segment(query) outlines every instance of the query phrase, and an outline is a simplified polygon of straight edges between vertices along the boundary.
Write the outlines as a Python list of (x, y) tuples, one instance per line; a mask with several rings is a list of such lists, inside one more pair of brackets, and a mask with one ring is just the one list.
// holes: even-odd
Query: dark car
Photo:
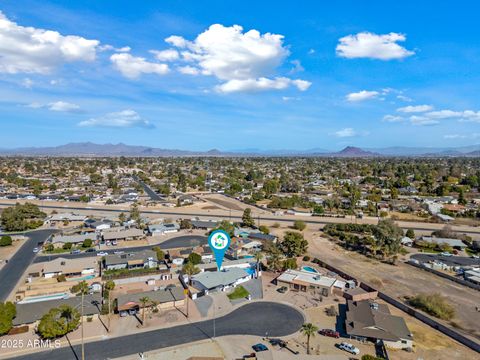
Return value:
[(284, 293), (287, 292), (288, 288), (285, 286), (283, 286), (278, 289), (276, 290), (280, 293)]
[(286, 342), (285, 341), (281, 339), (273, 338), (274, 339), (270, 339), (269, 341), (272, 346), (276, 346), (277, 345), (281, 347), (285, 347), (286, 346)]
[(85, 251), (87, 253), (95, 252), (97, 251), (93, 248), (90, 248)]
[(267, 349), (269, 348), (265, 345), (261, 343), (259, 343), (252, 346), (252, 347), (255, 352), (260, 352), (269, 350)]
[(324, 336), (336, 338), (339, 338), (340, 336), (339, 332), (335, 331), (336, 330), (327, 329), (323, 329), (319, 331), (319, 335), (320, 334)]

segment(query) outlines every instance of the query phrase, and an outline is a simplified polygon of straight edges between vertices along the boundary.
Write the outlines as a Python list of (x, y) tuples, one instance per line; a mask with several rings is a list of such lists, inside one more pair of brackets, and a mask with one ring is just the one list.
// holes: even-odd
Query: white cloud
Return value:
[(62, 112), (77, 112), (80, 110), (80, 106), (76, 104), (66, 102), (62, 101), (56, 101), (58, 102), (53, 102), (48, 104), (48, 106), (49, 110), (53, 111)]
[[(227, 27), (220, 24), (214, 24), (196, 37), (194, 41), (189, 41), (179, 36), (171, 36), (164, 40), (175, 47), (184, 50), (180, 53), (182, 61), (191, 63), (200, 74), (213, 76), (223, 82), (215, 88), (220, 92), (257, 91), (275, 89), (284, 89), (290, 86), (295, 86), (302, 91), (306, 90), (311, 83), (304, 80), (273, 76), (277, 69), (290, 54), (288, 49), (284, 47), (282, 35), (268, 33), (262, 34), (256, 30), (250, 30), (244, 33), (242, 27), (238, 25)], [(192, 69), (183, 69), (189, 74)], [(182, 66), (178, 69), (182, 71)]]
[(473, 133), (471, 134), (449, 134), (442, 136), (446, 139), (476, 139), (480, 137), (480, 133)]
[(292, 73), (301, 72), (305, 70), (303, 66), (301, 64), (300, 60), (296, 60), (298, 59), (290, 61), (290, 63), (294, 66), (293, 69), (289, 72)]
[(21, 85), (22, 86), (28, 89), (31, 89), (33, 86), (34, 82), (30, 78), (26, 78), (22, 80)]
[(151, 73), (159, 75), (163, 75), (169, 72), (169, 68), (167, 64), (157, 63), (150, 62), (141, 57), (135, 57), (128, 53), (116, 53), (111, 56), (110, 59), (114, 65), (117, 70), (121, 72), (123, 76), (132, 79), (138, 78), (141, 74), (149, 74)]
[(149, 128), (153, 128), (154, 126), (146, 120), (143, 119), (136, 111), (132, 110), (123, 110), (123, 111), (108, 113), (100, 117), (94, 118), (87, 120), (82, 121), (77, 125), (84, 127), (110, 127), (127, 128), (136, 127)]
[(404, 121), (404, 118), (400, 116), (390, 115), (386, 115), (383, 117), (383, 121), (388, 122), (392, 122), (390, 123), (396, 122), (400, 122)]
[(53, 102), (45, 104), (34, 102), (27, 105), (25, 106), (27, 107), (35, 109), (45, 108), (51, 111), (60, 112), (80, 113), (81, 109), (79, 105), (63, 101), (55, 101), (57, 102)]
[(201, 71), (197, 68), (190, 66), (181, 66), (176, 69), (180, 72), (180, 73), (188, 75), (198, 75), (200, 72)]
[(217, 86), (216, 89), (219, 92), (225, 93), (240, 92), (250, 92), (266, 90), (272, 89), (279, 90), (285, 89), (292, 85), (296, 86), (299, 90), (303, 91), (307, 90), (311, 83), (307, 81), (301, 80), (294, 80), (284, 77), (280, 77), (272, 79), (262, 77), (258, 79), (246, 79), (242, 80), (234, 79)]
[(150, 52), (155, 55), (156, 59), (160, 61), (173, 61), (179, 59), (179, 54), (177, 50), (173, 49), (168, 49), (160, 51), (156, 50), (151, 50)]
[(430, 111), (433, 109), (433, 106), (429, 105), (416, 105), (414, 106), (408, 106), (402, 107), (397, 109), (398, 112), (409, 113), (418, 113)]
[(95, 60), (96, 54), (96, 48), (99, 44), (99, 40), (91, 40), (78, 36), (69, 35), (65, 36), (55, 31), (34, 28), (21, 26), (10, 20), (0, 11), (0, 72), (13, 74), (18, 73), (39, 73), (43, 74), (48, 73), (64, 63), (79, 61), (89, 62)]
[(347, 101), (352, 102), (358, 102), (370, 99), (375, 98), (379, 95), (379, 92), (375, 91), (371, 91), (364, 90), (355, 93), (351, 93), (347, 95), (346, 96)]
[(350, 35), (340, 38), (336, 50), (338, 56), (348, 58), (367, 58), (384, 60), (401, 59), (412, 55), (415, 53), (406, 49), (398, 44), (397, 42), (402, 42), (406, 40), (405, 34), (393, 33), (379, 35), (368, 32), (362, 32), (354, 35)]
[(367, 131), (356, 131), (355, 129), (351, 128), (346, 128), (342, 129), (331, 134), (333, 135), (340, 138), (352, 137), (361, 136), (365, 136), (369, 134), (369, 132)]
[(411, 124), (418, 126), (428, 126), (435, 125), (439, 124), (439, 121), (425, 116), (419, 116), (413, 115), (415, 116), (411, 116), (410, 119)]
[(413, 99), (407, 96), (403, 95), (399, 94), (401, 95), (397, 95), (397, 99), (407, 102), (412, 102), (413, 100)]

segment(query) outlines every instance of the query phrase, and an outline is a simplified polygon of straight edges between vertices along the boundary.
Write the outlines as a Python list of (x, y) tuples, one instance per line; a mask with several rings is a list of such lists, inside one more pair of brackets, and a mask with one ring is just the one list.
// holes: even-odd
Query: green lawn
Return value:
[(237, 286), (231, 294), (227, 295), (230, 300), (245, 298), (249, 295), (249, 292), (242, 286)]

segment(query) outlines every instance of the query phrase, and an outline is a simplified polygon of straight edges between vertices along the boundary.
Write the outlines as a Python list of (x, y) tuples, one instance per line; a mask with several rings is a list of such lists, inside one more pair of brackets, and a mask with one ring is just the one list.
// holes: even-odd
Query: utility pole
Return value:
[(110, 291), (111, 290), (107, 289), (108, 293), (108, 332), (110, 332), (111, 313), (111, 304), (110, 295)]
[(84, 313), (84, 292), (82, 288), (81, 297), (81, 335), (82, 341), (81, 346), (82, 356), (82, 360), (85, 360), (84, 347), (84, 319), (83, 321)]

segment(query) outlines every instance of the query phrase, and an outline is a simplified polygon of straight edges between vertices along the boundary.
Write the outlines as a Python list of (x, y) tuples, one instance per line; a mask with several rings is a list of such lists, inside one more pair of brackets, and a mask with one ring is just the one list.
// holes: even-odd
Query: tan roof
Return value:
[(51, 261), (47, 262), (43, 265), (43, 273), (55, 273), (59, 272), (66, 273), (71, 273), (80, 272), (87, 269), (93, 269), (97, 270), (98, 268), (97, 258), (87, 257), (82, 258), (69, 259), (65, 258), (57, 258)]
[(111, 240), (129, 238), (136, 237), (140, 237), (144, 235), (143, 231), (139, 229), (133, 228), (132, 229), (128, 229), (119, 231), (112, 231), (103, 233), (103, 236), (104, 240)]

